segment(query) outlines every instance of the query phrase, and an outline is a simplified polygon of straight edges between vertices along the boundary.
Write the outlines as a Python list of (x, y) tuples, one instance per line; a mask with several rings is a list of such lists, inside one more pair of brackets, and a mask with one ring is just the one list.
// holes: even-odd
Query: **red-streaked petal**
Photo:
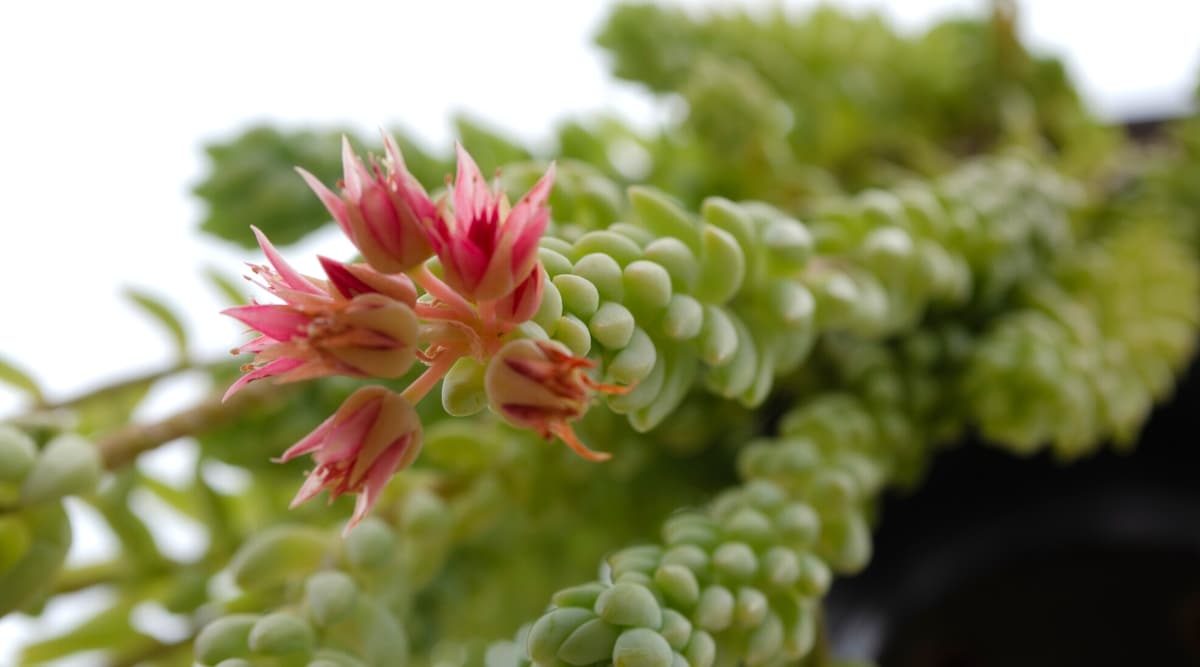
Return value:
[(283, 463), (308, 453), (322, 446), (333, 424), (335, 416), (330, 416), (307, 435), (287, 449), (275, 462)]
[(329, 485), (329, 480), (325, 479), (322, 468), (318, 467), (317, 469), (309, 473), (294, 498), (289, 505), (289, 509), (294, 509), (317, 495)]
[(457, 170), (454, 193), (454, 201), (457, 233), (466, 234), (471, 221), (483, 215), (491, 198), (486, 182), (475, 161), (460, 143), (456, 143)]
[(331, 283), (340, 294), (347, 299), (352, 299), (355, 295), (377, 292), (371, 286), (357, 277), (341, 262), (319, 255), (318, 260)]
[(244, 375), (231, 385), (222, 398), (223, 403), (237, 392), (251, 382), (257, 380), (286, 372), (306, 363), (302, 360), (291, 358), (282, 358), (271, 362)]
[(322, 295), (321, 290), (305, 277), (288, 264), (282, 256), (271, 243), (265, 234), (255, 226), (251, 226), (261, 248), (272, 266), (286, 285), (295, 290), (311, 294)]
[(361, 196), (364, 181), (369, 179), (370, 175), (362, 161), (355, 155), (348, 138), (343, 134), (342, 141), (343, 183), (344, 193), (355, 204)]
[(350, 416), (339, 423), (334, 424), (323, 447), (313, 457), (320, 463), (336, 463), (356, 456), (379, 414), (382, 404), (378, 401), (371, 401), (361, 407)]
[(513, 269), (516, 274), (524, 273), (536, 258), (537, 245), (543, 235), (549, 219), (547, 204), (549, 194), (552, 188), (556, 170), (556, 165), (552, 162), (544, 175), (518, 202), (510, 212), (503, 224), (502, 234), (512, 237), (512, 252)]
[[(378, 501), (385, 487), (399, 467), (410, 443), (394, 444), (385, 450), (372, 464), (358, 493), (354, 512), (342, 534), (345, 535), (364, 518)], [(411, 440), (411, 436), (405, 436), (405, 439)]]
[(296, 170), (318, 197), (346, 235), (350, 236), (350, 229), (344, 201), (327, 187), (315, 176), (303, 168), (295, 167)]
[(256, 353), (275, 345), (279, 344), (281, 341), (272, 338), (264, 335), (256, 338), (234, 349), (234, 354), (251, 353)]
[(534, 268), (526, 279), (517, 285), (510, 293), (499, 300), (496, 305), (496, 313), (499, 318), (505, 321), (516, 324), (526, 321), (533, 317), (539, 307), (543, 296), (545, 279), (543, 270), (540, 263), (535, 263)]
[(311, 321), (309, 317), (295, 311), (292, 307), (285, 305), (268, 304), (231, 307), (220, 312), (233, 318), (277, 341), (289, 341), (298, 335), (302, 335)]
[(390, 162), (392, 170), (397, 173), (403, 173), (407, 175), (408, 171), (401, 152), (398, 145), (395, 140), (394, 136), (380, 128), (380, 133), (383, 140), (386, 156)]

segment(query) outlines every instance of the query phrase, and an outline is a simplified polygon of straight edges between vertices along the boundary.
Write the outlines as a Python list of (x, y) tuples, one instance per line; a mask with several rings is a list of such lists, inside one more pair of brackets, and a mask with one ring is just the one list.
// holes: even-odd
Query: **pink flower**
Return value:
[(462, 146), (457, 145), (457, 175), (454, 187), (452, 216), (443, 209), (442, 215), (432, 219), (430, 240), (442, 264), (445, 281), (464, 297), (477, 303), (498, 300), (508, 295), (529, 276), (537, 262), (538, 243), (548, 223), (549, 213), (547, 202), (555, 172), (553, 163), (543, 177), (511, 208), (503, 193), (490, 191), (477, 165)]
[(233, 352), (255, 352), (255, 361), (242, 367), (247, 372), (226, 391), (227, 398), (252, 381), (268, 377), (287, 382), (337, 374), (353, 376), (395, 378), (405, 373), (413, 364), (419, 325), (412, 308), (416, 291), (405, 276), (384, 276), (363, 265), (344, 265), (322, 257), (330, 282), (305, 277), (287, 263), (258, 229), (253, 230), (272, 267), (253, 266), (267, 290), (284, 301), (277, 304), (251, 304), (222, 311), (262, 334)]
[(527, 339), (518, 339), (505, 344), (490, 362), (485, 374), (485, 387), (491, 408), (513, 425), (534, 430), (547, 439), (557, 436), (583, 458), (595, 461), (607, 460), (612, 455), (591, 450), (578, 439), (569, 423), (585, 414), (594, 391), (613, 394), (627, 393), (632, 388), (598, 383), (583, 372), (596, 364), (586, 358), (573, 356), (557, 343)]
[(341, 195), (335, 194), (310, 173), (302, 169), (296, 168), (371, 266), (385, 273), (401, 273), (419, 265), (433, 254), (426, 230), (428, 222), (438, 217), (437, 209), (420, 184), (407, 170), (400, 152), (393, 138), (385, 135), (385, 171), (373, 159), (369, 170), (354, 153), (348, 140), (343, 137), (343, 159), (344, 177), (340, 183)]
[(410, 403), (400, 395), (378, 386), (360, 388), (346, 400), (335, 413), (289, 449), (277, 461), (286, 462), (305, 454), (312, 454), (316, 467), (308, 475), (291, 504), (292, 509), (311, 499), (324, 490), (328, 490), (330, 502), (345, 493), (358, 494), (354, 512), (346, 528), (346, 533), (363, 518), (378, 500), (384, 487), (396, 471), (406, 467), (416, 458), (422, 446), (422, 432), (419, 418)]

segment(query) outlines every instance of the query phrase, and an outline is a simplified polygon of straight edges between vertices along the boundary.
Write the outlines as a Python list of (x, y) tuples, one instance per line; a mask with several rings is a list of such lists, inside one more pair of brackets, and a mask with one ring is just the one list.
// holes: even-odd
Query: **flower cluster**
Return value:
[[(328, 489), (332, 498), (345, 493), (359, 494), (350, 528), (368, 512), (391, 474), (412, 462), (421, 447), (421, 426), (413, 408), (461, 358), (469, 358), (488, 367), (486, 388), (492, 409), (514, 425), (534, 430), (546, 438), (559, 437), (583, 457), (601, 461), (608, 456), (589, 449), (577, 439), (569, 422), (583, 415), (594, 391), (618, 394), (627, 388), (596, 383), (583, 372), (594, 364), (555, 345), (521, 338), (517, 326), (533, 317), (541, 304), (546, 275), (538, 259), (538, 245), (549, 221), (548, 199), (554, 179), (554, 164), (514, 206), (498, 188), (489, 186), (472, 157), (458, 145), (457, 172), (451, 192), (435, 201), (408, 171), (395, 140), (385, 136), (385, 156), (365, 164), (345, 141), (343, 145), (344, 174), (336, 193), (303, 169), (298, 170), (366, 261), (352, 265), (320, 257), (326, 280), (303, 275), (288, 264), (259, 230), (254, 230), (269, 265), (251, 265), (260, 286), (283, 302), (235, 307), (224, 311), (261, 335), (233, 351), (255, 353), (243, 376), (228, 389), (227, 397), (255, 380), (271, 377), (286, 382), (331, 375), (393, 379), (405, 375), (416, 362), (428, 367), (401, 394), (374, 385), (358, 391), (331, 417), (282, 455), (281, 462), (309, 453), (317, 464), (296, 497), (297, 505)], [(439, 272), (429, 266), (435, 257)]]

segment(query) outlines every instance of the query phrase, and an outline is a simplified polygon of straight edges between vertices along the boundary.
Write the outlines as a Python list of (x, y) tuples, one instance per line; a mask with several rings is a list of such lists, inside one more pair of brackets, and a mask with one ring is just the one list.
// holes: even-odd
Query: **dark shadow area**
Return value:
[(1159, 667), (1200, 665), (1200, 451), (1194, 414), (1200, 407), (1200, 363), (1194, 363), (1169, 403), (1156, 410), (1135, 452), (1124, 454), (1107, 450), (1065, 465), (1044, 454), (1023, 459), (973, 441), (940, 455), (917, 494), (884, 499), (873, 562), (863, 574), (837, 582), (828, 602), (832, 642), (846, 657), (879, 658), (883, 667), (1099, 666), (1154, 665)]

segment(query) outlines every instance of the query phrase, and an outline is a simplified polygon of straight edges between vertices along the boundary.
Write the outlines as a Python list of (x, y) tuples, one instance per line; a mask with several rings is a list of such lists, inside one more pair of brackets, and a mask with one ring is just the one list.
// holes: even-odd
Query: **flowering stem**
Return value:
[(428, 293), (454, 310), (459, 311), (463, 317), (475, 318), (475, 311), (465, 299), (449, 286), (431, 272), (426, 264), (422, 264), (411, 270), (408, 274), (411, 279)]
[(462, 322), (462, 315), (455, 309), (427, 303), (418, 302), (414, 310), (417, 316), (423, 319), (430, 320), (437, 320), (458, 322)]
[(413, 405), (417, 404), (436, 384), (449, 370), (453, 364), (461, 355), (456, 353), (443, 352), (439, 355), (432, 365), (400, 394)]

